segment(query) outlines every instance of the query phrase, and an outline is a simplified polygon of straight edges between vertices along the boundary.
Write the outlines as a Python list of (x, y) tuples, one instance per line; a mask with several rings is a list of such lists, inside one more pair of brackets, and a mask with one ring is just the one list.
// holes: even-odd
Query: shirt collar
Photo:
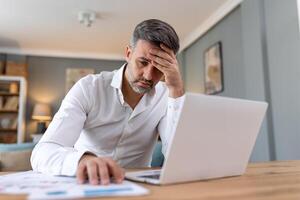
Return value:
[(111, 86), (118, 89), (121, 89), (122, 87), (123, 73), (126, 68), (127, 63), (126, 63), (124, 64), (123, 64), (121, 68), (117, 70), (113, 76), (111, 83)]

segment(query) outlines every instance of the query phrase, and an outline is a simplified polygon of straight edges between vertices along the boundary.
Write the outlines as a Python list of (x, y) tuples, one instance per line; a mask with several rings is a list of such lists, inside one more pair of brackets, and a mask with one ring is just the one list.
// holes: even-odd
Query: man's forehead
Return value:
[(147, 41), (143, 40), (138, 40), (138, 41), (134, 50), (134, 51), (136, 55), (136, 57), (144, 58), (150, 60), (148, 57), (149, 51), (152, 49), (162, 50), (160, 48), (153, 44)]

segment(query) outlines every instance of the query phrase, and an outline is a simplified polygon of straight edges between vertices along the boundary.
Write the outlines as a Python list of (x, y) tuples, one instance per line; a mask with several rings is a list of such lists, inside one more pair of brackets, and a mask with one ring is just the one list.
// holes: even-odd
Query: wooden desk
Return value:
[[(157, 186), (142, 184), (145, 187), (149, 189), (151, 194), (146, 196), (113, 198), (98, 198), (99, 199), (107, 199), (112, 200), (116, 199), (129, 200), (158, 200), (162, 199), (173, 200), (195, 200), (207, 199), (212, 200), (251, 200), (255, 199), (268, 200), (285, 200), (300, 199), (300, 160), (298, 161), (288, 161), (260, 163), (254, 164), (249, 164), (246, 174), (242, 176), (219, 179), (182, 184), (166, 186)], [(0, 200), (10, 200), (15, 199), (17, 200), (26, 199), (26, 196), (6, 195), (0, 195)], [(89, 198), (89, 200), (95, 200), (96, 198)]]

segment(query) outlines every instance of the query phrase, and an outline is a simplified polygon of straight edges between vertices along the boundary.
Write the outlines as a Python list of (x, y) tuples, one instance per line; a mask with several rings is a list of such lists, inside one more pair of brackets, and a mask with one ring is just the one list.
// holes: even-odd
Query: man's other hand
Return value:
[(122, 183), (125, 174), (124, 171), (115, 161), (108, 157), (96, 157), (95, 155), (89, 154), (84, 154), (80, 160), (78, 166), (76, 174), (77, 179), (78, 183), (82, 184), (87, 180), (88, 180), (90, 184), (96, 185), (99, 184), (106, 185), (110, 184), (110, 176), (114, 179), (116, 183)]

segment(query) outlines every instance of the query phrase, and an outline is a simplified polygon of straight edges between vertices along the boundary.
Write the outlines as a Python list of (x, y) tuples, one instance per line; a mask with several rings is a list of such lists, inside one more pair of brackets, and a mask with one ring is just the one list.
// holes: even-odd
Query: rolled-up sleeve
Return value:
[(74, 145), (78, 139), (83, 128), (88, 113), (91, 108), (92, 100), (89, 93), (89, 89), (92, 76), (87, 76), (76, 83), (68, 93), (64, 99), (58, 111), (55, 115), (47, 130), (39, 142), (34, 149), (31, 156), (31, 164), (34, 171), (55, 175), (75, 176), (79, 160), (85, 152), (74, 149)]
[(166, 158), (168, 152), (169, 146), (175, 131), (180, 115), (183, 104), (184, 103), (185, 95), (182, 96), (177, 98), (174, 98), (168, 97), (168, 100), (166, 113), (162, 119), (160, 121), (158, 127), (158, 131), (160, 135), (162, 142), (162, 152)]

